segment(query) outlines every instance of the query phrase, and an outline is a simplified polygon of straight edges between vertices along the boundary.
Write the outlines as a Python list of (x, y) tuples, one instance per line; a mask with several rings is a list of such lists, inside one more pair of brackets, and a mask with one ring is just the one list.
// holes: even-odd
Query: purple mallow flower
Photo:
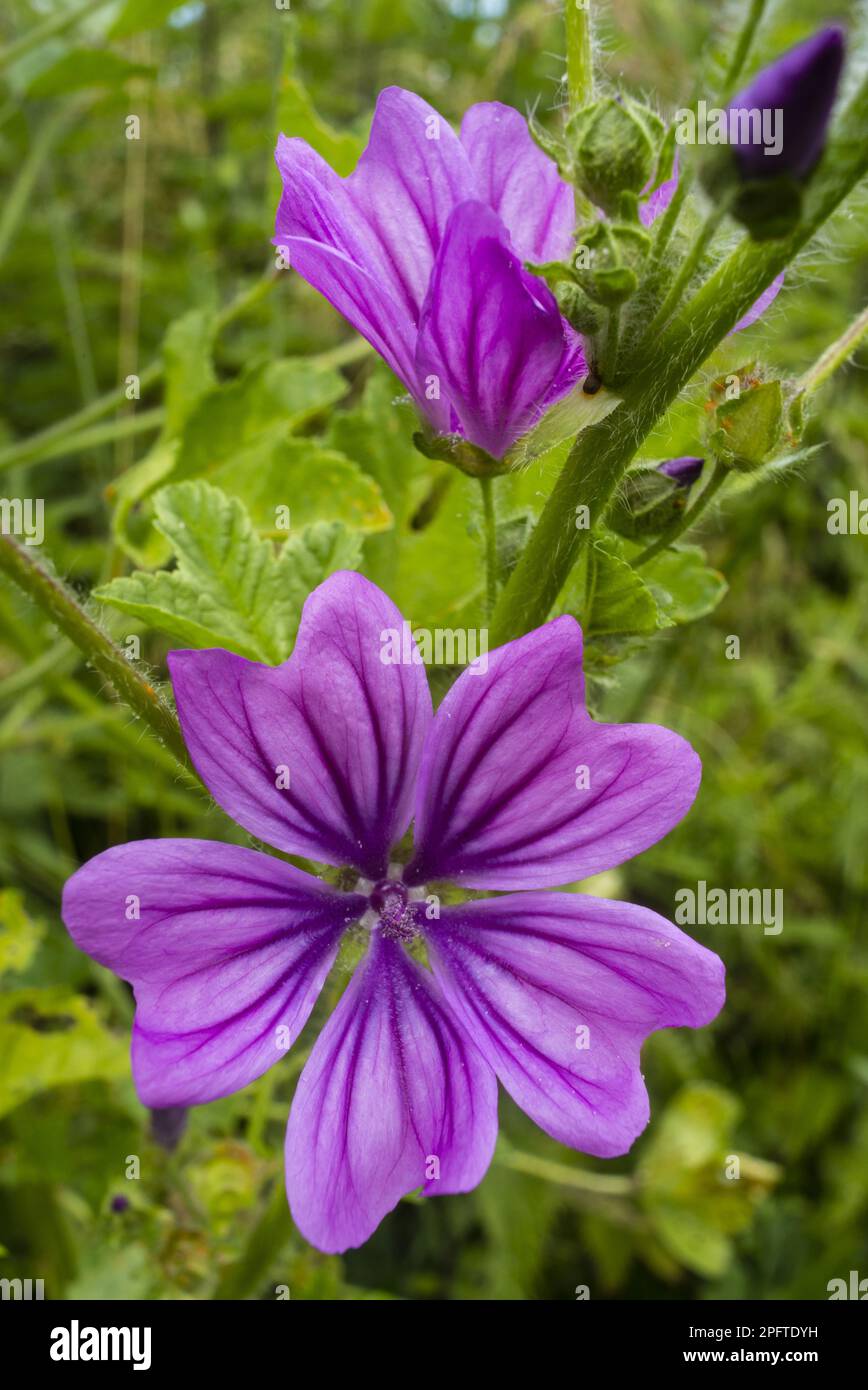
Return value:
[(822, 152), (843, 66), (845, 48), (844, 33), (838, 26), (824, 29), (792, 49), (759, 73), (752, 83), (731, 102), (729, 109), (782, 111), (782, 147), (778, 153), (768, 154), (763, 144), (747, 140), (734, 146), (739, 170), (744, 179), (761, 179), (784, 174), (803, 179), (813, 169)]
[[(572, 892), (543, 892), (620, 864), (662, 838), (688, 811), (700, 782), (700, 760), (681, 736), (659, 726), (597, 724), (583, 706), (581, 629), (565, 616), (489, 654), (487, 668), (463, 672), (435, 714), (416, 646), (408, 663), (394, 662), (393, 634), (403, 631), (401, 616), (387, 596), (357, 573), (339, 573), (309, 596), (292, 658), (274, 669), (220, 650), (174, 652), (168, 657), (182, 728), (193, 762), (216, 800), (247, 832), (283, 852), (353, 869), (345, 892), (277, 857), (238, 846), (190, 839), (144, 841), (110, 848), (82, 867), (66, 885), (62, 915), (77, 945), (134, 985), (136, 1000), (131, 1066), (142, 1103), (161, 1108), (203, 1103), (239, 1090), (277, 1061), (306, 1023), (348, 927), (366, 935), (366, 952), (310, 1054), (293, 1099), (286, 1137), (286, 1189), (296, 1225), (320, 1250), (339, 1251), (362, 1244), (403, 1195), (419, 1187), (432, 1195), (468, 1191), (481, 1180), (491, 1160), (497, 1129), (497, 1080), (547, 1134), (586, 1153), (606, 1157), (624, 1153), (649, 1120), (649, 1103), (640, 1068), (641, 1042), (656, 1028), (706, 1025), (724, 1002), (721, 960), (649, 909)], [(454, 903), (441, 881), (501, 895)], [(409, 863), (399, 864), (397, 848), (415, 817), (415, 840)]]
[(273, 241), (287, 250), (291, 265), (371, 343), (404, 383), (436, 435), (459, 434), (497, 459), (588, 371), (580, 339), (564, 318), (546, 284), (524, 269), (523, 263), (564, 259), (571, 251), (574, 221), (573, 190), (560, 179), (555, 163), (534, 143), (519, 112), (498, 103), (477, 104), (464, 115), (460, 138), (430, 105), (411, 92), (389, 87), (378, 98), (369, 141), (354, 173), (343, 179), (303, 140), (280, 137), (275, 155), (284, 182)]

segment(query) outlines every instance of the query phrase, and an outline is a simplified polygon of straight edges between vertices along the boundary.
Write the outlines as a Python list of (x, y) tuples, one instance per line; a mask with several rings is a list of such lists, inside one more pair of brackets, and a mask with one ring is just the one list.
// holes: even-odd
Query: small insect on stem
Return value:
[(601, 388), (603, 383), (598, 375), (594, 372), (590, 371), (585, 379), (582, 388), (584, 394), (589, 395), (595, 395)]

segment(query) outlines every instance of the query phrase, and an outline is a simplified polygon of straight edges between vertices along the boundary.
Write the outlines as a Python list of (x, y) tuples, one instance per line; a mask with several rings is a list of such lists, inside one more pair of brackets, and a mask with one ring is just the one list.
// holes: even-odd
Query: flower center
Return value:
[(380, 928), (385, 936), (404, 941), (411, 940), (417, 933), (409, 909), (410, 896), (408, 888), (400, 879), (382, 879), (374, 885), (369, 895), (369, 906), (379, 919)]

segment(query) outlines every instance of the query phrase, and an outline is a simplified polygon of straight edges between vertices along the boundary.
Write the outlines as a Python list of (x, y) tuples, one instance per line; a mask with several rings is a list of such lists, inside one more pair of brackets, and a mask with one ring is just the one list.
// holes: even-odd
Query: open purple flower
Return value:
[(546, 283), (524, 270), (523, 261), (563, 260), (571, 250), (574, 218), (572, 189), (560, 179), (556, 165), (536, 146), (520, 113), (499, 103), (478, 104), (465, 113), (460, 139), (432, 107), (411, 92), (389, 87), (378, 98), (370, 139), (354, 173), (343, 179), (303, 140), (280, 137), (275, 155), (284, 182), (273, 241), (287, 250), (291, 265), (371, 343), (404, 383), (437, 435), (459, 434), (497, 459), (588, 371), (579, 338), (561, 314)]
[[(583, 707), (580, 628), (565, 616), (489, 654), (487, 668), (464, 671), (435, 715), (415, 645), (409, 662), (391, 664), (390, 641), (402, 618), (386, 595), (358, 574), (341, 572), (308, 598), (293, 657), (274, 669), (219, 650), (174, 652), (169, 661), (182, 727), (193, 761), (219, 805), (251, 834), (282, 851), (354, 870), (353, 890), (344, 892), (278, 858), (246, 848), (194, 840), (145, 841), (110, 848), (81, 868), (65, 886), (63, 917), (78, 946), (131, 982), (137, 996), (131, 1062), (140, 1099), (153, 1108), (202, 1103), (238, 1090), (268, 1069), (302, 1030), (349, 926), (367, 928), (367, 951), (312, 1051), (294, 1097), (286, 1137), (287, 1196), (298, 1227), (319, 1249), (338, 1251), (361, 1244), (405, 1194), (422, 1186), (428, 1195), (466, 1191), (481, 1181), (492, 1156), (497, 1130), (496, 1078), (540, 1127), (564, 1143), (600, 1157), (624, 1153), (647, 1122), (650, 1108), (640, 1069), (640, 1044), (653, 1029), (707, 1024), (724, 1002), (721, 961), (658, 915), (637, 905), (548, 890), (622, 863), (658, 840), (687, 812), (699, 785), (700, 761), (685, 740), (660, 726), (596, 724)], [(501, 895), (453, 904), (437, 897), (440, 880)], [(411, 859), (402, 868), (395, 852), (415, 816), (415, 841)]]

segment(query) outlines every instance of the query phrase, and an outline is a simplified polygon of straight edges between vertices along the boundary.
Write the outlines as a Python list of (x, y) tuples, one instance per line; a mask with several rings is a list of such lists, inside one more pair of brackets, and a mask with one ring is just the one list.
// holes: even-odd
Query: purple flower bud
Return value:
[(752, 83), (730, 103), (729, 110), (780, 112), (780, 150), (772, 153), (769, 142), (757, 140), (749, 122), (739, 132), (740, 140), (733, 142), (740, 174), (748, 181), (782, 175), (803, 178), (811, 171), (821, 155), (842, 69), (845, 49), (843, 30), (835, 25), (822, 30), (790, 51), (759, 73)]
[(129, 1200), (125, 1195), (117, 1194), (111, 1199), (111, 1209), (113, 1213), (120, 1214), (127, 1210), (129, 1206)]
[(658, 472), (663, 473), (674, 481), (679, 487), (690, 488), (700, 477), (704, 464), (703, 458), (685, 456), (668, 460), (658, 466)]

